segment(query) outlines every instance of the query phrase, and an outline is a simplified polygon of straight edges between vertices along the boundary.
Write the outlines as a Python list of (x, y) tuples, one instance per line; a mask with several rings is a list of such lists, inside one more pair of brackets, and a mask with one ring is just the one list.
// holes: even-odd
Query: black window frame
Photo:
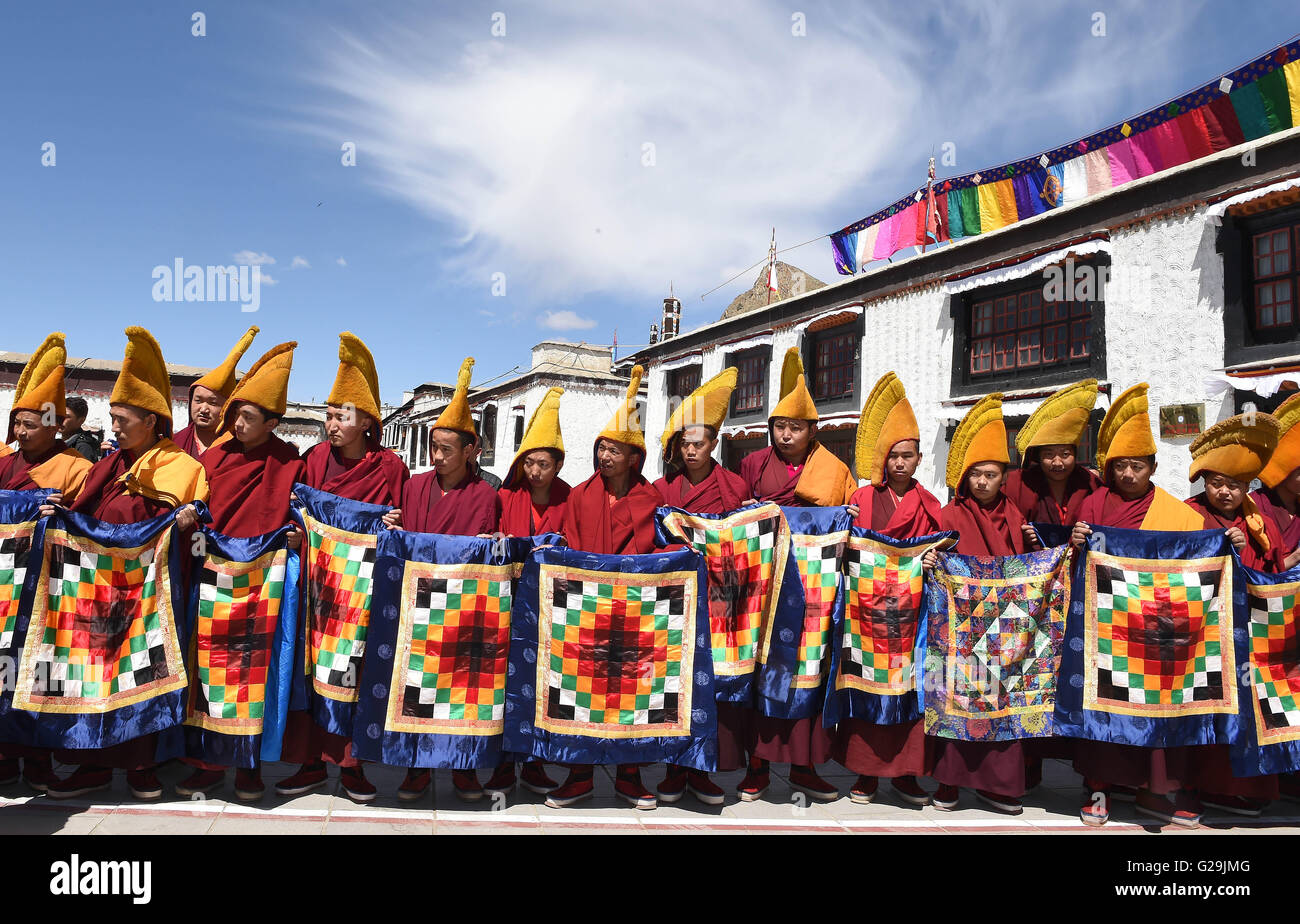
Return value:
[(725, 354), (725, 367), (736, 366), (740, 372), (741, 364), (757, 360), (760, 371), (757, 384), (760, 401), (758, 407), (737, 410), (737, 397), (742, 393), (742, 384), (739, 380), (728, 408), (728, 422), (743, 423), (766, 419), (769, 402), (769, 398), (772, 346), (767, 344)]
[[(671, 403), (675, 398), (679, 403), (696, 390), (702, 382), (702, 361), (700, 361), (666, 371), (665, 384), (668, 399)], [(684, 385), (682, 379), (686, 379)]]
[(513, 415), (514, 424), (513, 445), (512, 452), (517, 453), (522, 445), (523, 438), (525, 435), (525, 423), (523, 414)]
[[(852, 320), (813, 331), (805, 331), (801, 350), (808, 388), (820, 414), (834, 413), (845, 410), (858, 410), (863, 397), (861, 384), (865, 322), (864, 315), (858, 315)], [(851, 361), (850, 388), (847, 394), (825, 397), (818, 397), (817, 382), (819, 371), (817, 360), (820, 345), (825, 341), (845, 335), (851, 336), (853, 345), (853, 357)]]
[(479, 462), (483, 466), (492, 466), (495, 462), (496, 436), (498, 417), (498, 410), (496, 404), (489, 403), (483, 407), (479, 430), (481, 449)]
[[(1226, 216), (1218, 232), (1216, 246), (1223, 259), (1224, 281), (1224, 366), (1272, 359), (1293, 354), (1300, 348), (1300, 293), (1297, 289), (1300, 278), (1300, 205), (1290, 205), (1245, 217)], [(1256, 284), (1254, 242), (1256, 235), (1289, 228), (1291, 272), (1285, 277), (1291, 284), (1291, 322), (1287, 326), (1261, 331), (1256, 326)]]

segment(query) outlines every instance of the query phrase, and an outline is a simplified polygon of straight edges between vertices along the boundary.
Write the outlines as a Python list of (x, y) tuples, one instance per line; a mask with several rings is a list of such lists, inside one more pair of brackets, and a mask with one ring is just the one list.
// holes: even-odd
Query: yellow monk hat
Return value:
[(806, 420), (815, 422), (820, 418), (807, 386), (800, 352), (797, 347), (792, 347), (787, 350), (782, 369), (780, 399), (769, 416), (769, 420), (780, 417), (784, 418)]
[(676, 436), (689, 426), (704, 425), (712, 428), (715, 432), (720, 429), (727, 415), (731, 396), (738, 381), (738, 370), (734, 367), (728, 367), (693, 391), (671, 415), (661, 438), (661, 444), (664, 461), (670, 461), (675, 450)]
[(170, 380), (160, 347), (150, 332), (138, 325), (124, 329), (128, 340), (121, 369), (110, 396), (110, 404), (126, 404), (158, 415), (165, 435), (170, 436), (172, 419)]
[(1107, 477), (1107, 463), (1114, 458), (1131, 458), (1155, 456), (1157, 449), (1152, 433), (1148, 410), (1147, 383), (1141, 383), (1127, 389), (1113, 401), (1102, 422), (1098, 436), (1097, 467), (1104, 481)]
[(879, 485), (885, 482), (885, 465), (890, 451), (895, 444), (904, 440), (916, 440), (919, 448), (919, 427), (901, 380), (891, 370), (879, 379), (863, 405), (858, 426), (855, 456), (858, 477)]
[(251, 345), (260, 328), (252, 325), (240, 339), (221, 364), (191, 384), (191, 393), (195, 386), (203, 386), (225, 397), (229, 397), (234, 391), (237, 381), (236, 365)]
[(1273, 415), (1260, 412), (1251, 412), (1232, 417), (1215, 424), (1200, 434), (1190, 446), (1192, 460), (1189, 470), (1189, 481), (1193, 481), (1203, 473), (1216, 472), (1247, 484), (1256, 477), (1269, 461), (1277, 444), (1280, 431), (1279, 421)]
[(1258, 476), (1267, 487), (1274, 488), (1288, 477), (1292, 471), (1300, 467), (1300, 392), (1286, 400), (1272, 413), (1279, 423), (1280, 435), (1275, 449), (1267, 464)]
[(475, 363), (474, 357), (468, 357), (463, 360), (458, 375), (455, 391), (450, 402), (433, 424), (432, 429), (448, 429), (471, 435), (477, 440), (477, 435), (468, 400), (472, 369)]
[(228, 417), (237, 402), (247, 402), (255, 405), (272, 416), (281, 417), (285, 413), (287, 402), (287, 387), (293, 360), (293, 352), (298, 345), (295, 340), (277, 345), (262, 356), (241, 378), (224, 405), (222, 415), (223, 427), (228, 426)]
[(1087, 428), (1088, 420), (1097, 398), (1098, 384), (1096, 379), (1086, 379), (1062, 388), (1044, 400), (1035, 410), (1017, 434), (1016, 445), (1022, 458), (1028, 448), (1052, 445), (1079, 445), (1082, 441)]
[(631, 371), (631, 377), (624, 400), (612, 418), (598, 434), (593, 446), (603, 438), (613, 440), (640, 449), (644, 458), (646, 447), (637, 409), (638, 394), (644, 371), (642, 365), (635, 365)]
[(48, 408), (52, 408), (57, 416), (56, 427), (66, 414), (64, 377), (66, 358), (65, 335), (59, 331), (49, 335), (29, 358), (19, 377), (10, 413), (10, 423), (7, 441), (15, 439), (12, 424), (14, 411), (32, 411), (43, 416)]
[(373, 418), (378, 424), (382, 419), (377, 373), (372, 355), (364, 343), (352, 333), (343, 331), (340, 335), (339, 357), (340, 363), (332, 389), (327, 399), (327, 404), (341, 406), (349, 404)]
[(1000, 462), (1006, 464), (1010, 462), (1005, 425), (1002, 413), (1002, 393), (995, 393), (982, 398), (969, 410), (956, 429), (950, 445), (946, 474), (946, 484), (954, 490), (958, 489), (966, 472), (971, 466), (983, 462)]
[(531, 417), (519, 448), (514, 457), (503, 483), (505, 487), (512, 487), (518, 481), (518, 467), (526, 454), (539, 449), (551, 449), (559, 452), (562, 458), (565, 452), (560, 424), (560, 399), (565, 389), (558, 387), (551, 387), (543, 397)]

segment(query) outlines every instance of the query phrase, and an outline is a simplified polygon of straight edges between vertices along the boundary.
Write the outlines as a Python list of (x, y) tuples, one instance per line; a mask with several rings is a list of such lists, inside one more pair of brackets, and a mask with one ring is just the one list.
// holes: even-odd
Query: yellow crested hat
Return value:
[(1088, 420), (1097, 398), (1098, 384), (1096, 379), (1087, 379), (1062, 388), (1044, 400), (1035, 410), (1017, 434), (1016, 445), (1022, 458), (1028, 448), (1052, 445), (1079, 445), (1082, 441), (1087, 428)]
[(780, 398), (769, 416), (769, 420), (780, 417), (784, 418), (806, 420), (815, 422), (820, 418), (807, 386), (799, 348), (792, 347), (787, 350), (782, 367)]
[(955, 491), (959, 488), (963, 477), (970, 467), (981, 462), (998, 462), (1010, 464), (1005, 425), (1002, 414), (1002, 393), (995, 393), (982, 398), (971, 407), (956, 429), (950, 445), (946, 474), (946, 484)]
[(726, 417), (731, 397), (738, 381), (738, 370), (734, 367), (728, 367), (693, 391), (671, 415), (661, 438), (661, 444), (664, 461), (670, 461), (675, 449), (675, 437), (688, 426), (703, 425), (710, 427), (716, 432), (720, 429)]
[(1226, 419), (1205, 430), (1190, 445), (1192, 460), (1189, 470), (1189, 481), (1193, 481), (1203, 473), (1216, 472), (1242, 482), (1249, 482), (1258, 476), (1270, 459), (1277, 444), (1280, 431), (1279, 421), (1273, 415), (1260, 412), (1251, 412)]
[(225, 397), (229, 397), (234, 391), (237, 381), (236, 365), (251, 345), (260, 328), (254, 325), (241, 337), (222, 363), (194, 382), (191, 386), (191, 393), (195, 386), (203, 386)]
[(131, 326), (124, 329), (128, 340), (120, 373), (110, 395), (110, 404), (127, 404), (159, 416), (162, 431), (170, 436), (172, 419), (170, 380), (160, 347), (150, 332), (139, 326)]
[(285, 413), (287, 401), (287, 387), (293, 360), (293, 352), (298, 345), (296, 341), (278, 344), (262, 356), (242, 377), (225, 403), (222, 414), (223, 426), (228, 426), (228, 417), (237, 402), (247, 402), (255, 405), (272, 416), (281, 417)]
[(1107, 479), (1107, 466), (1110, 459), (1155, 456), (1157, 449), (1151, 428), (1148, 410), (1147, 383), (1141, 383), (1128, 388), (1112, 402), (1102, 422), (1098, 437), (1097, 466), (1103, 480)]
[(328, 404), (339, 406), (350, 405), (367, 414), (378, 424), (382, 419), (377, 373), (372, 355), (364, 343), (350, 332), (342, 332), (340, 336), (339, 357), (340, 363), (332, 389), (327, 399)]
[(1300, 392), (1285, 400), (1272, 414), (1278, 421), (1281, 435), (1270, 459), (1258, 476), (1263, 483), (1270, 488), (1274, 488), (1288, 477), (1292, 471), (1300, 467)]
[(10, 424), (7, 440), (12, 441), (14, 436), (12, 423), (14, 412), (26, 410), (44, 415), (47, 409), (53, 409), (58, 418), (55, 422), (56, 427), (66, 414), (64, 377), (66, 360), (65, 335), (59, 331), (49, 335), (29, 358), (19, 377), (10, 414)]
[(631, 377), (624, 400), (612, 418), (598, 434), (593, 445), (603, 438), (612, 440), (638, 448), (644, 457), (646, 447), (637, 409), (638, 394), (644, 371), (642, 365), (635, 365), (631, 371)]
[(477, 440), (477, 434), (468, 401), (471, 373), (475, 361), (473, 357), (467, 357), (463, 361), (459, 371), (455, 391), (450, 402), (433, 424), (432, 429), (448, 429), (471, 435)]
[(903, 440), (916, 440), (919, 446), (919, 427), (901, 380), (891, 370), (879, 379), (863, 405), (858, 426), (855, 457), (858, 476), (875, 484), (883, 484), (885, 480), (885, 464), (892, 446)]
[(558, 387), (551, 387), (543, 397), (531, 417), (519, 448), (508, 470), (504, 483), (504, 487), (512, 487), (518, 479), (518, 468), (522, 459), (527, 453), (540, 449), (549, 449), (556, 450), (563, 456), (565, 450), (560, 425), (560, 399), (565, 389)]

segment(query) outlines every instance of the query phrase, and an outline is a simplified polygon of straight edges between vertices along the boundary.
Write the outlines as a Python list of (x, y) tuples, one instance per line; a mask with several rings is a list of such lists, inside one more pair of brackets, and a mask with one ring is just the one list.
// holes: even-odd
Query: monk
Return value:
[(1035, 411), (1016, 436), (1017, 447), (1022, 459), (1021, 468), (1008, 473), (1004, 492), (1029, 523), (1038, 522), (1069, 526), (1076, 522), (1083, 502), (1101, 483), (1101, 477), (1077, 461), (1078, 447), (1085, 435), (1090, 413), (1095, 403), (1098, 389), (1096, 379), (1088, 379), (1063, 388), (1047, 398)]
[[(121, 371), (110, 396), (110, 420), (120, 449), (92, 466), (81, 490), (68, 508), (74, 512), (85, 513), (107, 523), (128, 524), (148, 520), (182, 506), (173, 522), (184, 533), (198, 521), (190, 502), (208, 499), (208, 487), (203, 467), (171, 441), (170, 383), (159, 345), (146, 329), (132, 326), (125, 329), (128, 342)], [(54, 798), (71, 798), (110, 787), (114, 767), (126, 768), (128, 785), (134, 797), (146, 801), (160, 799), (163, 790), (154, 770), (157, 736), (150, 734), (111, 748), (75, 750), (58, 754), (61, 759), (81, 764), (69, 777), (48, 787), (47, 794)], [(53, 512), (52, 504), (42, 510)]]
[(1287, 555), (1288, 568), (1297, 563), (1296, 556), (1300, 549), (1300, 507), (1296, 504), (1300, 495), (1300, 397), (1298, 393), (1285, 401), (1276, 409), (1274, 416), (1279, 422), (1280, 431), (1277, 445), (1264, 469), (1258, 474), (1263, 487), (1250, 494), (1261, 515), (1272, 521), (1281, 538), (1281, 545)]
[[(644, 369), (635, 365), (623, 404), (598, 435), (593, 448), (594, 475), (571, 491), (563, 519), (563, 534), (569, 546), (578, 551), (610, 555), (649, 554), (655, 547), (654, 510), (664, 502), (657, 489), (641, 475), (646, 449), (638, 417), (637, 398)], [(573, 765), (565, 782), (548, 796), (546, 805), (556, 808), (567, 807), (591, 797), (594, 792), (592, 765)], [(638, 765), (624, 764), (617, 766), (615, 793), (638, 809), (651, 810), (657, 807), (657, 797), (643, 786)]]
[(188, 410), (190, 423), (172, 438), (177, 445), (197, 460), (213, 442), (222, 426), (222, 414), (228, 398), (235, 388), (237, 378), (236, 365), (250, 346), (259, 331), (258, 326), (251, 326), (220, 365), (198, 379), (190, 386)]
[[(400, 507), (409, 472), (399, 457), (379, 443), (380, 397), (374, 359), (365, 344), (351, 332), (340, 333), (339, 366), (334, 384), (327, 400), (326, 441), (311, 448), (303, 457), (305, 473), (304, 484), (351, 500), (393, 508)], [(300, 770), (276, 785), (276, 793), (283, 796), (299, 795), (324, 786), (328, 779), (326, 760), (340, 766), (340, 785), (352, 801), (373, 802), (378, 790), (366, 778), (361, 763), (351, 755), (351, 738), (327, 732), (315, 724), (307, 711), (292, 710), (289, 714), (284, 735), (283, 758), (302, 763)]]
[[(295, 342), (278, 345), (256, 362), (234, 389), (222, 413), (221, 434), (204, 454), (202, 460), (210, 490), (209, 506), (212, 530), (230, 537), (251, 538), (271, 533), (292, 522), (289, 507), (293, 485), (303, 478), (304, 466), (294, 447), (273, 434), (286, 409), (287, 387)], [(209, 792), (225, 782), (225, 766), (205, 758), (184, 760), (197, 769), (176, 787), (177, 795), (189, 798)], [(259, 767), (237, 769), (234, 794), (242, 802), (260, 801), (265, 791)], [(301, 533), (295, 529), (287, 535), (290, 549), (301, 546)]]
[[(736, 367), (730, 367), (700, 386), (679, 405), (670, 418), (661, 439), (663, 458), (668, 474), (653, 485), (667, 504), (694, 514), (722, 515), (742, 507), (753, 500), (743, 479), (718, 464), (713, 456), (718, 444), (718, 429), (725, 418), (738, 376)], [(745, 765), (745, 741), (752, 732), (752, 710), (735, 703), (718, 702), (718, 767), (722, 771), (739, 769)], [(704, 771), (669, 764), (665, 778), (656, 789), (659, 801), (675, 804), (687, 790), (704, 805), (722, 805), (726, 794)]]
[[(913, 477), (922, 459), (919, 426), (900, 380), (890, 371), (877, 382), (862, 409), (857, 434), (857, 475), (871, 483), (857, 490), (850, 499), (850, 510), (855, 512), (854, 525), (897, 539), (913, 539), (941, 531), (941, 503)], [(890, 779), (892, 788), (906, 803), (920, 807), (930, 804), (932, 798), (916, 779), (925, 769), (924, 723), (921, 719), (890, 725), (878, 725), (860, 718), (844, 717), (838, 724), (833, 754), (835, 760), (859, 775), (849, 792), (851, 802), (866, 804), (875, 800), (880, 777)]]
[[(454, 396), (431, 428), (430, 447), (433, 470), (413, 476), (406, 484), (401, 505), (383, 517), (389, 529), (405, 528), (412, 531), (463, 536), (488, 536), (497, 532), (501, 506), (496, 490), (480, 477), (476, 463), (479, 442), (468, 402), (468, 393), (474, 360), (471, 356), (462, 363)], [(398, 797), (405, 801), (417, 800), (429, 789), (432, 776), (430, 769), (411, 767), (399, 788)], [(483, 789), (473, 770), (456, 769), (452, 772), (453, 788), (462, 801), (477, 801), (483, 797)]]
[[(799, 349), (788, 349), (782, 371), (781, 397), (769, 419), (769, 447), (750, 454), (742, 461), (740, 473), (752, 498), (785, 506), (837, 506), (846, 504), (857, 489), (857, 482), (844, 463), (816, 440), (818, 413), (807, 387)], [(833, 801), (839, 796), (836, 788), (816, 774), (814, 766), (828, 760), (833, 740), (818, 716), (795, 720), (756, 715), (747, 773), (737, 787), (741, 801), (757, 801), (770, 786), (770, 761), (788, 762), (791, 767), (790, 786), (817, 801)]]
[[(67, 504), (75, 500), (91, 467), (91, 462), (59, 439), (60, 424), (67, 411), (65, 384), (66, 351), (63, 333), (54, 333), (31, 355), (20, 375), (9, 417), (8, 441), (17, 441), (18, 451), (0, 457), (0, 490), (50, 489), (49, 501), (56, 504)], [(32, 789), (43, 793), (56, 779), (49, 749), (0, 743), (0, 785), (19, 780), (21, 759), (21, 778)]]

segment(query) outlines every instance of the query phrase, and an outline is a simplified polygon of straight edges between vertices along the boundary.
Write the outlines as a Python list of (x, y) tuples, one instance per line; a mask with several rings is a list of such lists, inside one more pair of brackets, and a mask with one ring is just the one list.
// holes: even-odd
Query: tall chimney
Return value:
[(671, 296), (664, 299), (662, 328), (663, 332), (662, 339), (666, 341), (676, 336), (680, 333), (681, 304), (679, 300)]

